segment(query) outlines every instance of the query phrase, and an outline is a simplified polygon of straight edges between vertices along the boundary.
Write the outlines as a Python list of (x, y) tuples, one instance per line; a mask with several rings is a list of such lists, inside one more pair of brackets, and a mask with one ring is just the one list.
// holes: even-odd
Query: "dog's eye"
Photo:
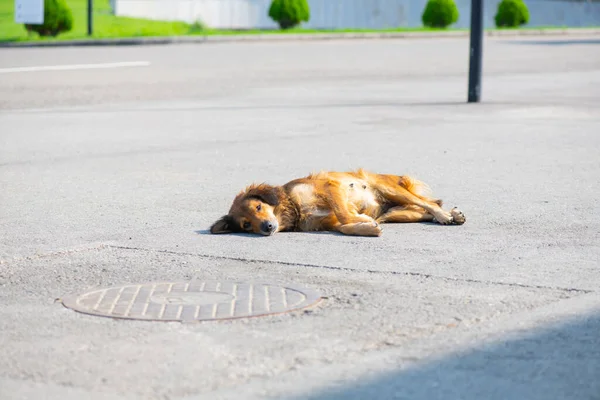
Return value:
[(250, 222), (244, 222), (243, 227), (245, 230), (249, 230), (251, 227), (251, 226)]
[(261, 206), (260, 204), (256, 206), (256, 210), (259, 211), (260, 211), (262, 207)]

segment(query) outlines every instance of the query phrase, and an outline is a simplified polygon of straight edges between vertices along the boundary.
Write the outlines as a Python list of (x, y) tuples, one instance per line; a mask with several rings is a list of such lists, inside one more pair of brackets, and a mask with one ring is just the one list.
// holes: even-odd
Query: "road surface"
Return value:
[[(600, 399), (600, 208), (598, 204), (600, 172), (600, 42), (592, 38), (546, 38), (485, 40), (482, 104), (467, 104), (468, 40), (462, 39), (371, 40), (0, 50), (0, 399), (393, 399)], [(459, 206), (468, 218), (463, 227), (428, 224), (385, 225), (381, 238), (350, 237), (334, 234), (290, 233), (264, 238), (241, 235), (208, 235), (209, 225), (226, 212), (234, 195), (252, 181), (279, 184), (317, 170), (352, 170), (360, 167), (377, 172), (413, 175), (427, 182), (448, 207)], [(66, 308), (56, 299), (94, 287), (143, 282), (213, 279), (299, 285), (319, 291), (325, 299), (311, 309), (270, 317), (191, 324), (118, 320), (85, 315)]]

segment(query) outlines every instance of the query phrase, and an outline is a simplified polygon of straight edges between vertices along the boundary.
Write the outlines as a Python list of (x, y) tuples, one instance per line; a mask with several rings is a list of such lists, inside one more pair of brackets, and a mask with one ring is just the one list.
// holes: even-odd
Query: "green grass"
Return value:
[[(109, 0), (94, 0), (94, 12), (93, 19), (94, 37), (98, 38), (121, 37), (186, 35), (191, 33), (192, 27), (188, 24), (181, 22), (172, 22), (154, 21), (134, 18), (116, 17), (110, 14)], [(0, 41), (47, 40), (61, 40), (87, 37), (87, 0), (66, 0), (73, 14), (74, 20), (73, 28), (69, 33), (60, 34), (57, 38), (49, 39), (40, 38), (35, 34), (29, 37), (23, 25), (14, 22), (14, 0), (0, 0)]]
[[(439, 29), (421, 28), (394, 28), (374, 30), (370, 29), (354, 29), (320, 30), (297, 28), (284, 31), (278, 30), (227, 30), (205, 29), (198, 25), (192, 25), (182, 22), (171, 22), (121, 17), (117, 17), (110, 14), (109, 0), (94, 0), (94, 14), (93, 18), (94, 38), (125, 38), (147, 36), (215, 35), (288, 34), (343, 33), (394, 32), (427, 32), (444, 31)], [(55, 38), (39, 38), (36, 33), (29, 37), (23, 25), (14, 22), (14, 0), (0, 0), (0, 42), (13, 41), (32, 41), (43, 40), (47, 41), (77, 39), (87, 38), (87, 0), (66, 0), (73, 13), (74, 25), (70, 32), (62, 34)], [(520, 28), (523, 29), (554, 29), (563, 27), (545, 27), (543, 28)], [(447, 31), (466, 31), (466, 29), (455, 29), (451, 28)]]

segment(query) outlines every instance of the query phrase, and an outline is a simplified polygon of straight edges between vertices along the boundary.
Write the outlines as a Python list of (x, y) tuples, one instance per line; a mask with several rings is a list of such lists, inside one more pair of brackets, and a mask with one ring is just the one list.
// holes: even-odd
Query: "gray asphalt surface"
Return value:
[[(468, 40), (382, 40), (0, 50), (0, 399), (394, 399), (600, 399), (600, 240), (599, 180), (600, 176), (600, 42), (584, 38), (486, 39), (482, 104), (466, 105)], [(430, 224), (386, 225), (380, 238), (361, 238), (330, 234), (285, 233), (266, 238), (240, 235), (214, 236), (206, 233), (211, 223), (226, 212), (234, 195), (251, 181), (279, 183), (323, 169), (348, 170), (361, 167), (378, 172), (413, 175), (427, 182), (448, 207), (458, 206), (467, 214), (467, 224), (455, 228)], [(83, 315), (65, 308), (54, 299), (92, 287), (160, 280), (187, 279), (257, 280), (304, 285), (320, 291), (326, 299), (313, 309), (273, 317), (194, 324), (121, 321)], [(150, 66), (87, 70), (1, 73), (9, 67), (148, 61)]]

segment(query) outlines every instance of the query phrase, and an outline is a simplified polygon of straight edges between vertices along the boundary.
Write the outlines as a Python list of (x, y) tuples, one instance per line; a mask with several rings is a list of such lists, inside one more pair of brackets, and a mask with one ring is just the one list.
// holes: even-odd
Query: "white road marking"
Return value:
[(110, 63), (88, 64), (55, 65), (47, 66), (14, 67), (12, 68), (0, 68), (0, 74), (5, 73), (34, 72), (47, 71), (63, 71), (74, 70), (97, 69), (124, 68), (122, 67), (138, 67), (149, 66), (151, 62), (145, 61), (135, 61), (131, 62), (120, 62)]

